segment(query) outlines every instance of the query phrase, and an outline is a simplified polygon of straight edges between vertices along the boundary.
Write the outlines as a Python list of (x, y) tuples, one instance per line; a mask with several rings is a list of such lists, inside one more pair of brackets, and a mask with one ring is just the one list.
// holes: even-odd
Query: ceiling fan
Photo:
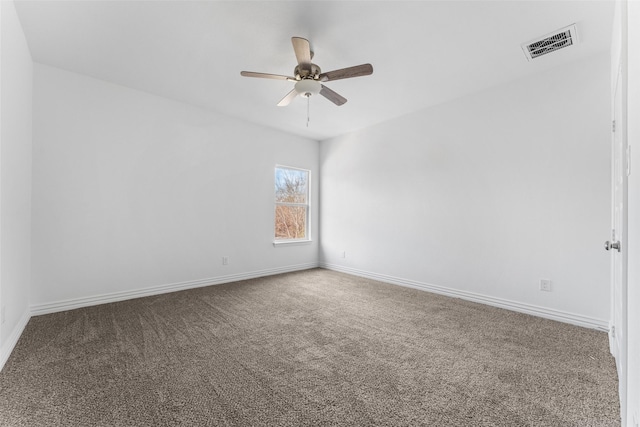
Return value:
[(320, 94), (338, 106), (343, 105), (348, 100), (321, 83), (324, 82), (369, 75), (373, 73), (373, 68), (371, 64), (364, 64), (323, 73), (318, 65), (311, 62), (314, 54), (310, 49), (310, 45), (308, 40), (300, 37), (292, 37), (292, 41), (293, 47), (298, 63), (294, 70), (294, 77), (273, 74), (242, 71), (241, 76), (250, 77), (284, 80), (295, 82), (294, 88), (276, 105), (281, 106), (286, 106), (298, 95), (308, 98), (313, 95)]

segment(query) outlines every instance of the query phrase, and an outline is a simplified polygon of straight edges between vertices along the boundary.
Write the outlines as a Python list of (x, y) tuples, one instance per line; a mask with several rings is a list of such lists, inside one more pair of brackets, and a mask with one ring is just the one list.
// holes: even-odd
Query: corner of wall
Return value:
[(11, 333), (6, 340), (4, 340), (1, 348), (0, 349), (0, 372), (3, 369), (11, 354), (31, 317), (28, 307), (24, 312), (20, 318), (19, 322), (16, 324)]
[(29, 306), (31, 278), (31, 193), (33, 62), (26, 38), (13, 1), (2, 1), (0, 5), (0, 79), (1, 83), (0, 102), (0, 182), (0, 306), (2, 313), (2, 322), (0, 326), (0, 370), (4, 366), (30, 318)]

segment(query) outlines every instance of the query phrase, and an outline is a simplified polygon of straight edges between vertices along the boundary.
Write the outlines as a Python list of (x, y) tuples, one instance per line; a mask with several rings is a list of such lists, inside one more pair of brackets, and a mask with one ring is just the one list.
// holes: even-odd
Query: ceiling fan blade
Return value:
[(324, 73), (320, 74), (319, 80), (323, 82), (356, 77), (364, 76), (369, 75), (373, 73), (373, 68), (371, 64), (364, 64), (360, 65), (337, 70), (331, 71)]
[(309, 41), (306, 39), (298, 37), (292, 37), (292, 42), (294, 50), (298, 63), (299, 64), (311, 64), (311, 54)]
[(245, 71), (241, 71), (240, 75), (247, 77), (254, 77), (259, 78), (274, 79), (291, 81), (296, 82), (297, 80), (293, 77), (265, 73), (261, 73)]
[(293, 99), (297, 96), (298, 96), (298, 92), (294, 89), (293, 89), (276, 105), (281, 107), (289, 105)]
[(319, 94), (323, 96), (338, 106), (340, 106), (347, 102), (347, 99), (325, 86), (321, 84), (321, 89), (319, 93)]

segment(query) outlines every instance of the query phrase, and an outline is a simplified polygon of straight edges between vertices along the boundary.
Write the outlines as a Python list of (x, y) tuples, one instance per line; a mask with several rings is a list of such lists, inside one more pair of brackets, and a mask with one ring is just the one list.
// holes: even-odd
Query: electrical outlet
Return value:
[(228, 265), (229, 263), (229, 258), (228, 256), (224, 256), (223, 258), (222, 256), (222, 265)]
[(551, 292), (552, 288), (551, 287), (551, 280), (545, 279), (540, 279), (539, 285), (541, 291)]

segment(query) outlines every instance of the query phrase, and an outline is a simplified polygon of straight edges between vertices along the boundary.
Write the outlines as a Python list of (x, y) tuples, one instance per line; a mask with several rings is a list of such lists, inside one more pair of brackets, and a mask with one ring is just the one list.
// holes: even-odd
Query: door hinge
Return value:
[(614, 132), (615, 134), (616, 128), (616, 121), (614, 120), (612, 120), (612, 132)]
[(615, 327), (613, 324), (610, 329), (610, 333), (612, 338), (615, 338), (616, 334), (615, 336)]

